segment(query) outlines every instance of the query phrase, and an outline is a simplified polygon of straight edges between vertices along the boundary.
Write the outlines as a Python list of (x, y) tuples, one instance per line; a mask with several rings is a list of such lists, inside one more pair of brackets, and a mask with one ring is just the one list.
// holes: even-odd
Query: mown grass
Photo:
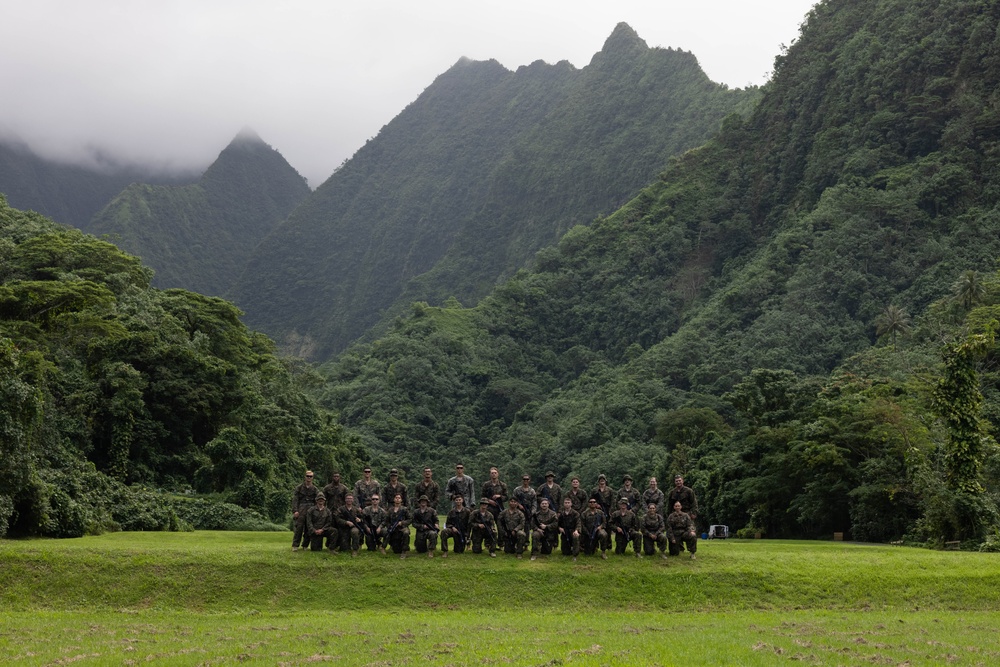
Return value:
[(429, 559), (412, 553), (407, 560), (362, 552), (361, 557), (290, 551), (288, 533), (122, 533), (75, 540), (0, 541), (0, 661), (4, 664), (300, 664), (329, 661), (352, 665), (458, 665), (777, 664), (998, 664), (1000, 652), (995, 630), (1000, 619), (1000, 558), (996, 555), (833, 543), (758, 541), (701, 542), (698, 560), (621, 557), (569, 559), (556, 555), (535, 561), (465, 555)]

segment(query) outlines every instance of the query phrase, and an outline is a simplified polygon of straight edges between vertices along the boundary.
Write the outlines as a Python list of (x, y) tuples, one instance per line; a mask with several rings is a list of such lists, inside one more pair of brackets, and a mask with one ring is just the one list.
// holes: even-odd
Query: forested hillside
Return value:
[(196, 183), (178, 188), (139, 183), (131, 185), (112, 200), (91, 221), (87, 231), (107, 236), (121, 248), (142, 258), (145, 265), (155, 270), (153, 284), (161, 288), (176, 287), (211, 295), (224, 295), (230, 290), (258, 243), (311, 193), (305, 180), (272, 148), (251, 131), (245, 129), (222, 152)]
[(327, 404), (387, 462), (414, 471), (427, 462), (447, 467), (460, 458), (474, 475), (499, 464), (507, 477), (553, 468), (561, 479), (576, 472), (591, 485), (600, 471), (616, 482), (625, 474), (684, 472), (702, 496), (702, 518), (775, 536), (818, 536), (841, 530), (858, 539), (982, 539), (995, 524), (1000, 465), (992, 435), (1000, 413), (993, 334), (1000, 323), (994, 273), (1000, 252), (1000, 92), (1000, 6), (975, 0), (827, 0), (810, 11), (799, 40), (777, 59), (773, 78), (751, 116), (727, 118), (718, 137), (672, 161), (660, 178), (618, 211), (588, 227), (578, 226), (473, 309), (454, 301), (440, 308), (417, 304), (380, 339), (351, 349), (328, 366)]
[[(271, 340), (242, 326), (237, 308), (223, 300), (176, 289), (162, 291), (149, 287), (150, 270), (111, 244), (58, 225), (37, 214), (17, 211), (0, 198), (0, 534), (71, 536), (116, 529), (155, 530), (193, 524), (205, 527), (247, 527), (272, 521), (283, 523), (288, 515), (289, 491), (308, 465), (325, 478), (337, 466), (348, 476), (357, 474), (362, 451), (305, 393), (318, 380), (309, 368), (276, 358)], [(165, 492), (193, 491), (209, 495), (216, 504), (173, 499)], [(250, 515), (222, 501), (255, 511)]]
[(323, 360), (418, 299), (440, 304), (451, 295), (470, 305), (489, 292), (498, 280), (523, 267), (536, 250), (552, 244), (573, 225), (590, 223), (596, 215), (613, 211), (654, 178), (669, 156), (700, 144), (717, 129), (723, 116), (751, 105), (758, 91), (731, 91), (710, 81), (689, 52), (649, 48), (626, 24), (620, 24), (588, 66), (578, 71), (566, 61), (551, 66), (540, 61), (511, 73), (495, 61), (475, 62), (463, 59), (440, 77), (337, 171), (259, 247), (233, 294), (237, 304), (247, 312), (246, 322), (274, 336), (285, 351)]
[(70, 225), (87, 231), (92, 217), (129, 184), (139, 182), (164, 185), (177, 185), (190, 182), (196, 178), (193, 174), (160, 172), (154, 169), (137, 166), (122, 165), (110, 159), (99, 159), (93, 167), (58, 162), (38, 156), (26, 146), (10, 140), (0, 141), (0, 193), (5, 194), (11, 205), (21, 209), (36, 211), (61, 223)]

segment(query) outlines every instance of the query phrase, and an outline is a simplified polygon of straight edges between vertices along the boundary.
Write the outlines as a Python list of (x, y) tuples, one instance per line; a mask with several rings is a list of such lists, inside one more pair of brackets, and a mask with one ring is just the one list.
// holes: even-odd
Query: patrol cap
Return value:
[(599, 474), (598, 479), (599, 480), (603, 479), (605, 480), (607, 479), (605, 474), (601, 473), (603, 474)]
[(394, 468), (393, 467), (390, 471), (390, 476), (398, 476), (398, 469)]
[(318, 493), (315, 499), (316, 499), (316, 501), (322, 500), (324, 501), (326, 500), (326, 496), (322, 493)]
[(627, 474), (623, 477), (623, 481), (633, 481), (631, 476), (628, 474)]
[[(484, 497), (480, 499), (480, 505), (488, 505), (488, 499)], [(457, 497), (460, 494), (456, 494)]]
[(546, 472), (545, 477), (547, 478), (551, 477), (554, 478), (555, 476), (554, 472), (550, 471), (547, 471), (549, 472)]
[(418, 502), (428, 502), (429, 504), (429, 499), (427, 495), (421, 495), (418, 500)]
[(623, 498), (618, 500), (618, 504), (621, 505), (628, 505), (628, 501), (625, 499)]

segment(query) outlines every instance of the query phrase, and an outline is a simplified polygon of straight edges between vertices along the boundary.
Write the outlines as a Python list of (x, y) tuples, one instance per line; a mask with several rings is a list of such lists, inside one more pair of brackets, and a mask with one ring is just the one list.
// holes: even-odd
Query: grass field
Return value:
[(71, 540), (0, 541), (0, 664), (29, 665), (263, 664), (284, 666), (328, 661), (346, 665), (606, 665), (777, 664), (994, 665), (1000, 663), (1000, 555), (836, 543), (764, 541), (706, 541), (699, 544), (698, 560), (622, 557), (569, 559), (556, 555), (533, 562), (508, 556), (392, 557), (362, 552), (361, 557), (289, 551), (289, 533), (122, 533)]

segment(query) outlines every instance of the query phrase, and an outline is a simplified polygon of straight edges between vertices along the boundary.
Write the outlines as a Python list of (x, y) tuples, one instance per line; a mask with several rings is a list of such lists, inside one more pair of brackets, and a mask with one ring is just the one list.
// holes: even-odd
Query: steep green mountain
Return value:
[(154, 284), (160, 287), (179, 287), (210, 295), (223, 295), (230, 289), (256, 245), (310, 193), (305, 180), (272, 148), (251, 131), (244, 130), (230, 143), (196, 183), (178, 188), (134, 183), (109, 202), (92, 220), (87, 230), (95, 234), (106, 234), (126, 251), (138, 255), (155, 271)]
[[(999, 329), (996, 292), (983, 286), (1000, 252), (1000, 6), (971, 0), (826, 0), (810, 11), (798, 41), (776, 60), (774, 77), (750, 117), (729, 116), (717, 138), (673, 160), (660, 179), (611, 216), (568, 232), (556, 246), (539, 251), (533, 267), (498, 287), (475, 308), (418, 304), (381, 339), (351, 348), (330, 365), (326, 402), (390, 464), (409, 470), (461, 460), (475, 477), (496, 463), (508, 477), (552, 468), (561, 478), (576, 472), (591, 485), (600, 471), (609, 475), (685, 472), (704, 496), (703, 519), (778, 535), (826, 535), (838, 529), (865, 539), (980, 539), (994, 522), (1000, 458), (990, 436), (1000, 417), (992, 333)], [(976, 399), (978, 371), (985, 400)], [(970, 330), (985, 337), (966, 343)]]
[[(184, 499), (182, 512), (161, 490), (202, 492), (256, 511), (256, 522), (286, 521), (290, 490), (308, 466), (328, 480), (330, 469), (341, 466), (345, 475), (359, 474), (359, 450), (304, 391), (315, 379), (310, 369), (276, 358), (271, 341), (240, 324), (238, 310), (229, 302), (177, 289), (163, 291), (149, 287), (150, 270), (111, 244), (31, 213), (14, 210), (0, 197), (0, 538), (8, 533), (67, 537), (111, 529), (153, 530), (176, 526), (200, 503)], [(246, 516), (215, 503), (205, 514), (219, 527), (247, 526)]]
[(540, 61), (511, 73), (496, 62), (460, 61), (445, 73), (336, 172), (259, 247), (233, 293), (249, 324), (273, 335), (289, 352), (324, 359), (418, 299), (439, 303), (452, 296), (471, 304), (486, 294), (499, 279), (523, 267), (537, 249), (554, 243), (567, 229), (614, 210), (657, 175), (669, 156), (702, 143), (733, 110), (749, 108), (758, 91), (730, 91), (708, 80), (692, 54), (668, 49), (651, 49), (626, 25), (620, 24), (588, 66), (578, 71), (565, 61), (551, 66)]
[(13, 206), (27, 210), (34, 210), (59, 222), (86, 230), (92, 218), (115, 196), (131, 183), (140, 182), (165, 185), (178, 185), (191, 182), (195, 177), (186, 173), (168, 173), (138, 166), (121, 165), (112, 160), (97, 160), (99, 166), (83, 166), (58, 162), (40, 157), (24, 145), (13, 141), (0, 141), (0, 193), (5, 194)]

